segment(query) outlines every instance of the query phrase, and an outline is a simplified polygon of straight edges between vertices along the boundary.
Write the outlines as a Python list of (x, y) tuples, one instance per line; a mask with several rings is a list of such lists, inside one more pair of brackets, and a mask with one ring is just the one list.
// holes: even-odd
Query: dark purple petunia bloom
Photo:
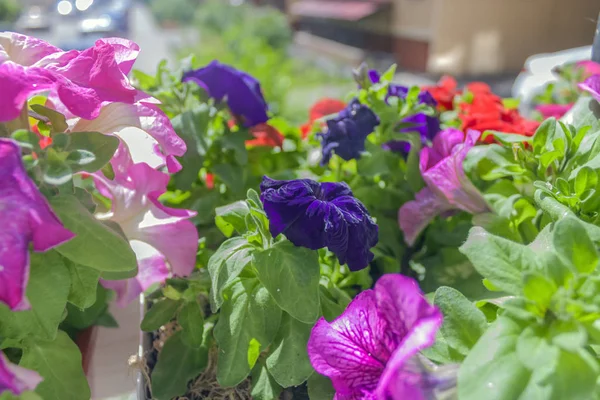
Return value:
[(318, 134), (322, 141), (322, 159), (321, 164), (326, 165), (330, 160), (334, 153), (347, 161), (353, 159), (358, 159), (365, 150), (365, 141), (368, 135), (373, 132), (376, 126), (379, 125), (379, 119), (375, 113), (367, 106), (362, 104), (355, 98), (335, 118), (326, 121), (327, 129), (325, 133)]
[[(428, 141), (432, 140), (441, 129), (439, 119), (435, 117), (422, 113), (418, 113), (402, 120), (401, 122), (404, 123), (412, 124), (413, 126), (400, 129), (399, 132), (403, 133), (416, 132), (420, 134), (422, 144), (426, 144)], [(386, 150), (397, 152), (408, 155), (411, 147), (409, 142), (401, 141), (391, 141), (384, 144), (382, 147)]]
[(436, 307), (428, 303), (414, 279), (397, 274), (388, 274), (379, 279), (373, 289), (362, 292), (350, 303), (342, 315), (330, 323), (322, 317), (313, 327), (307, 346), (310, 361), (317, 372), (330, 378), (336, 391), (335, 400), (423, 400), (431, 398), (432, 393), (452, 387), (455, 383), (455, 376), (436, 377), (424, 369), (416, 353), (434, 343), (436, 333), (442, 322), (442, 315)]
[(0, 233), (0, 302), (5, 303), (12, 310), (25, 310), (31, 307), (25, 296), (25, 290), (29, 277), (29, 245), (33, 242), (33, 250), (37, 252), (43, 252), (73, 238), (74, 234), (64, 227), (54, 213), (34, 183), (28, 176), (22, 161), (20, 148), (13, 140), (0, 138), (0, 224), (1, 228)]
[[(396, 97), (400, 98), (405, 99), (409, 92), (409, 88), (405, 86), (390, 83), (388, 87), (388, 92), (387, 97)], [(421, 91), (418, 96), (419, 103), (428, 105), (434, 107), (438, 104), (431, 94), (427, 91)], [(369, 70), (368, 74), (370, 79), (372, 83), (380, 83), (380, 74), (375, 70)]]
[(267, 114), (268, 107), (261, 90), (260, 83), (253, 77), (228, 65), (223, 64), (216, 60), (204, 67), (196, 70), (187, 71), (183, 76), (182, 82), (192, 81), (204, 88), (212, 98), (218, 101), (226, 100), (229, 108), (234, 116), (242, 119), (244, 126), (251, 127), (266, 122), (269, 118)]
[(340, 264), (347, 264), (350, 269), (354, 271), (366, 268), (374, 256), (370, 249), (378, 243), (378, 227), (375, 223), (362, 203), (355, 198), (347, 184), (334, 182), (320, 183), (307, 179), (284, 181), (273, 180), (265, 176), (261, 184), (261, 200), (270, 223), (270, 231), (273, 237), (283, 233), (294, 245), (315, 250), (326, 247), (338, 257)]

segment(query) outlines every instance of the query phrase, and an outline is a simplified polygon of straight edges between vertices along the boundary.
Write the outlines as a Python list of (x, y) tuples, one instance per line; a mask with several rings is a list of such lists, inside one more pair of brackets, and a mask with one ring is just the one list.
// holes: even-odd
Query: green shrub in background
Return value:
[(149, 0), (149, 4), (152, 12), (160, 24), (169, 23), (188, 24), (194, 21), (194, 11), (198, 6), (200, 2), (199, 0)]
[(21, 6), (18, 0), (0, 0), (0, 23), (11, 23), (16, 21), (21, 11)]
[(235, 27), (243, 31), (245, 35), (263, 40), (266, 44), (276, 49), (286, 49), (292, 41), (293, 34), (285, 15), (272, 7), (258, 7), (247, 3), (236, 6), (231, 5), (221, 0), (209, 0), (202, 3), (196, 12), (196, 21), (203, 31), (215, 34), (220, 34)]

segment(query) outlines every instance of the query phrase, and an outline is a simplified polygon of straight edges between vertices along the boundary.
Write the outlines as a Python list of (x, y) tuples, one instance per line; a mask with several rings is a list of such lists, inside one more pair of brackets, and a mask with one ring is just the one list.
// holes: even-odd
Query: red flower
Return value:
[[(516, 109), (509, 109), (505, 108), (501, 98), (493, 93), (488, 85), (480, 82), (468, 84), (466, 88), (472, 96), (471, 102), (464, 102), (459, 104), (459, 118), (462, 123), (461, 129), (466, 132), (469, 128), (483, 132), (487, 130), (493, 130), (508, 133), (513, 133), (532, 137), (540, 123), (528, 120), (522, 117)], [(490, 135), (484, 139), (484, 143), (494, 143), (494, 137)]]
[(280, 147), (282, 146), (284, 137), (277, 129), (271, 126), (266, 123), (261, 123), (250, 128), (250, 131), (256, 139), (246, 140), (246, 145), (253, 146)]
[(206, 187), (210, 190), (214, 189), (214, 175), (210, 173), (207, 173), (206, 176), (205, 181)]
[(438, 104), (438, 108), (443, 111), (450, 110), (454, 109), (453, 102), (455, 96), (460, 93), (457, 89), (457, 82), (453, 77), (449, 76), (443, 76), (439, 81), (437, 85), (433, 86), (426, 86), (422, 89), (429, 92)]
[(338, 113), (344, 109), (346, 105), (343, 101), (331, 98), (323, 98), (318, 101), (310, 108), (309, 113), (309, 121), (305, 124), (300, 127), (303, 139), (305, 139), (308, 135), (312, 129), (314, 122), (320, 119), (329, 115)]

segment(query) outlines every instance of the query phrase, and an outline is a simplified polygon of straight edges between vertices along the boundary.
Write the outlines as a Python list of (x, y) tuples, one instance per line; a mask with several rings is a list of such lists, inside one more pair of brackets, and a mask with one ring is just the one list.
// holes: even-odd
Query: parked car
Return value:
[(78, 32), (84, 34), (126, 34), (129, 30), (129, 23), (130, 11), (132, 4), (132, 0), (58, 0), (56, 7), (58, 14), (64, 17), (76, 18), (78, 21)]
[(557, 77), (553, 71), (558, 67), (569, 64), (591, 59), (592, 46), (585, 46), (552, 53), (540, 54), (529, 57), (526, 61), (523, 69), (514, 82), (512, 90), (512, 96), (521, 100), (521, 112), (528, 113), (531, 111), (533, 98), (541, 92), (547, 84), (557, 81)]

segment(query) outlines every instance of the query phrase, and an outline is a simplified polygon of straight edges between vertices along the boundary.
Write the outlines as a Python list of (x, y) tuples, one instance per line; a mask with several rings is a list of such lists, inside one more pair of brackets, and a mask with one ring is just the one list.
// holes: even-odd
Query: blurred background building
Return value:
[(336, 44), (347, 45), (361, 52), (391, 54), (401, 68), (413, 71), (462, 75), (496, 74), (519, 71), (529, 55), (556, 51), (590, 44), (595, 28), (595, 18), (600, 8), (600, 0), (368, 0), (259, 0), (254, 0), (259, 3), (268, 3), (285, 10), (295, 29), (309, 35), (314, 45), (324, 51), (337, 52)]

